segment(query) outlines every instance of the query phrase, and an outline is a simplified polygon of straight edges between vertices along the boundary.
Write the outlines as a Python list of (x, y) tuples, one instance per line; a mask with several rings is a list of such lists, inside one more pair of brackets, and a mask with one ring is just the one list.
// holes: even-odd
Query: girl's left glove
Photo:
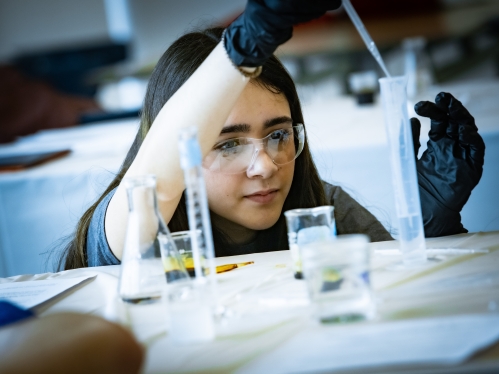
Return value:
[(441, 92), (436, 96), (435, 103), (424, 101), (418, 102), (415, 106), (415, 110), (418, 115), (431, 118), (431, 128), (429, 134), (428, 148), (418, 161), (420, 122), (415, 118), (411, 118), (419, 188), (425, 232), (426, 237), (441, 236), (467, 232), (461, 222), (460, 212), (470, 196), (473, 189), (479, 182), (482, 174), (484, 161), (485, 145), (473, 118), (461, 102), (448, 93)]
[(341, 0), (248, 0), (245, 10), (226, 30), (225, 39), (225, 47), (233, 63), (238, 66), (253, 67), (261, 66), (274, 52), (277, 47), (291, 38), (294, 25), (306, 22), (324, 15), (326, 11), (336, 9), (341, 6)]

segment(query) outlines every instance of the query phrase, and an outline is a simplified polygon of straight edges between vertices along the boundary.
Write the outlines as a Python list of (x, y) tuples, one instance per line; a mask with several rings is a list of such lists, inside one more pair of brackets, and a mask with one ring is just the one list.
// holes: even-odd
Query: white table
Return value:
[[(144, 373), (173, 372), (289, 372), (292, 364), (292, 371), (301, 372), (316, 370), (331, 371), (365, 372), (365, 367), (358, 367), (361, 361), (375, 372), (455, 372), (457, 365), (471, 372), (486, 369), (499, 370), (499, 345), (490, 357), (486, 356), (462, 364), (461, 353), (474, 331), (453, 341), (443, 340), (435, 347), (431, 339), (442, 339), (428, 328), (429, 318), (437, 318), (440, 325), (452, 324), (457, 331), (467, 331), (467, 326), (462, 325), (463, 318), (470, 318), (473, 323), (492, 323), (491, 331), (499, 328), (499, 231), (490, 233), (468, 234), (427, 240), (428, 248), (480, 248), (490, 250), (485, 254), (447, 255), (434, 256), (424, 267), (411, 270), (392, 270), (393, 264), (401, 261), (399, 256), (383, 254), (378, 251), (397, 248), (397, 241), (370, 244), (373, 250), (371, 278), (378, 302), (379, 315), (377, 320), (346, 325), (321, 325), (311, 319), (304, 281), (293, 279), (288, 251), (273, 252), (221, 258), (217, 259), (217, 265), (247, 261), (256, 263), (217, 276), (222, 302), (234, 312), (217, 327), (218, 335), (214, 341), (202, 343), (178, 344), (166, 333), (165, 325), (149, 325), (149, 321), (159, 321), (158, 315), (150, 315), (143, 325), (134, 327), (138, 338), (148, 348)], [(96, 279), (48, 306), (41, 314), (46, 315), (61, 311), (73, 311), (117, 318), (116, 292), (120, 266), (110, 266), (75, 270), (52, 274), (18, 276), (0, 280), (0, 282), (74, 278), (82, 276), (97, 275)], [(415, 355), (416, 362), (406, 362), (385, 344), (396, 343), (396, 330), (408, 320), (408, 326), (417, 326), (418, 339), (427, 339), (428, 346)], [(452, 357), (443, 362), (439, 357), (445, 349), (452, 351), (458, 359)], [(498, 330), (491, 341), (486, 331), (481, 333), (489, 345), (499, 338)], [(365, 343), (371, 331), (375, 335), (376, 343)], [(376, 352), (378, 358), (366, 360), (369, 351)], [(409, 338), (398, 343), (411, 345)], [(336, 351), (341, 352), (341, 357), (333, 356)], [(363, 352), (362, 357), (354, 356)]]
[[(69, 129), (45, 131), (23, 139), (12, 147), (0, 147), (0, 153), (43, 148), (56, 148), (66, 144), (73, 149), (73, 154), (66, 158), (22, 172), (0, 174), (0, 276), (54, 271), (52, 261), (58, 255), (50, 256), (63, 236), (71, 233), (82, 214), (105, 188), (121, 164), (135, 135), (138, 123), (132, 120), (115, 122)], [(342, 186), (355, 198), (375, 214), (385, 226), (395, 234), (397, 225), (393, 200), (383, 115), (380, 104), (363, 107), (355, 106), (353, 98), (339, 96), (306, 102), (303, 107), (312, 152), (321, 176), (325, 180)], [(499, 161), (499, 107), (496, 102), (499, 95), (499, 82), (492, 81), (458, 85), (445, 88), (463, 100), (474, 116), (487, 146), (483, 177), (462, 212), (464, 226), (471, 231), (486, 231), (499, 230)], [(423, 121), (422, 142), (424, 149), (430, 121)], [(434, 88), (427, 98), (431, 99), (440, 89)]]
[(67, 157), (20, 172), (0, 173), (0, 276), (28, 273), (41, 273), (54, 270), (53, 263), (63, 242), (62, 238), (73, 232), (79, 219), (83, 213), (105, 189), (118, 170), (132, 142), (138, 127), (138, 120), (124, 120), (68, 129), (44, 131), (25, 138), (12, 146), (0, 146), (0, 153), (7, 153), (68, 148), (72, 149), (72, 153)]

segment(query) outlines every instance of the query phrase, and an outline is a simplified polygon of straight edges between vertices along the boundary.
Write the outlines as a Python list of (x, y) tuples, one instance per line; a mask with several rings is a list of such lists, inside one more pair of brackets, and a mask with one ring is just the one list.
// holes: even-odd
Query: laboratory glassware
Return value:
[(158, 239), (161, 252), (162, 261), (167, 283), (171, 283), (188, 279), (189, 277), (187, 270), (180, 251), (176, 245), (177, 243), (174, 237), (175, 233), (170, 235), (163, 233), (158, 233)]
[(167, 245), (161, 245), (158, 240), (158, 236), (168, 236), (169, 232), (157, 210), (156, 191), (156, 181), (154, 176), (147, 175), (130, 178), (125, 178), (122, 183), (126, 189), (129, 209), (127, 226), (121, 266), (121, 271), (118, 289), (119, 296), (123, 302), (123, 323), (127, 324), (139, 338), (144, 334), (165, 332), (167, 325), (167, 305), (165, 272), (162, 261), (167, 257), (179, 257), (170, 240)]
[[(194, 264), (193, 254), (192, 249), (193, 238), (191, 237), (195, 234), (191, 231), (187, 230), (188, 231), (174, 232), (171, 236), (175, 244), (182, 259), (184, 265), (188, 273), (191, 278), (195, 277)], [(206, 258), (201, 254), (201, 265), (203, 274), (208, 274), (209, 270), (207, 267)], [(202, 231), (198, 230), (197, 231), (198, 240), (200, 240), (201, 232)]]
[(301, 247), (307, 244), (330, 240), (335, 237), (336, 233), (334, 210), (334, 206), (322, 206), (313, 208), (288, 210), (284, 213), (286, 218), (288, 233), (288, 241), (293, 264), (293, 269), (295, 278), (302, 279)]
[(426, 91), (431, 84), (433, 79), (431, 72), (431, 63), (425, 51), (425, 47), (426, 43), (425, 39), (421, 37), (409, 38), (404, 39), (402, 44), (404, 52), (404, 75), (408, 78), (407, 87), (407, 94), (409, 99), (414, 99), (416, 95)]
[(359, 234), (355, 235), (346, 235), (338, 236), (336, 240), (305, 244), (301, 251), (304, 275), (308, 292), (316, 318), (322, 322), (346, 322), (374, 318), (375, 310), (369, 282), (369, 238), (365, 235)]
[(399, 237), (404, 265), (411, 266), (426, 262), (424, 235), (418, 187), (412, 136), (407, 107), (407, 80), (403, 77), (391, 77), (375, 44), (354, 9), (349, 0), (343, 0), (344, 7), (368, 48), (385, 73), (387, 77), (379, 79), (389, 145), (392, 173), (392, 181), (394, 186), (397, 215), (399, 222)]
[(195, 278), (174, 283), (169, 286), (170, 333), (173, 339), (180, 342), (207, 341), (214, 339), (215, 335), (215, 329), (214, 318), (218, 304), (213, 239), (205, 185), (203, 176), (201, 151), (197, 138), (197, 128), (189, 127), (180, 131), (179, 138), (179, 147), (180, 163), (184, 172), (185, 190), (192, 255)]
[(380, 78), (381, 94), (390, 154), (392, 182), (394, 190), (396, 211), (399, 224), (399, 237), (400, 247), (403, 257), (404, 266), (416, 266), (426, 261), (424, 230), (421, 209), (413, 143), (411, 127), (408, 116), (406, 86), (407, 81), (406, 77)]
[[(201, 280), (207, 278), (211, 284), (212, 288), (216, 288), (214, 252), (214, 248), (211, 224), (206, 190), (202, 168), (202, 159), (200, 147), (197, 138), (197, 129), (194, 127), (189, 127), (180, 131), (179, 140), (179, 149), (181, 166), (184, 172), (185, 189), (189, 228), (190, 232), (197, 232), (200, 234), (191, 236), (195, 275), (197, 280)], [(210, 272), (203, 271), (205, 261)]]
[(181, 260), (170, 257), (164, 269), (172, 269), (165, 272), (167, 273), (177, 274), (175, 269), (185, 266), (187, 273), (182, 272), (180, 277), (168, 282), (168, 297), (169, 323), (168, 331), (173, 340), (180, 342), (185, 342), (208, 341), (213, 339), (215, 334), (213, 318), (212, 317), (211, 295), (205, 282), (197, 282), (190, 277), (195, 277), (192, 253), (192, 231), (173, 232), (170, 239), (162, 235), (157, 236), (161, 243), (168, 241), (173, 240), (180, 256)]
[(123, 251), (119, 287), (119, 295), (123, 301), (134, 304), (150, 302), (160, 299), (166, 283), (161, 256), (161, 251), (157, 239), (158, 231), (166, 232), (161, 219), (157, 211), (156, 192), (156, 180), (153, 175), (143, 176), (123, 179), (123, 183), (127, 193), (129, 211), (128, 212), (128, 220)]

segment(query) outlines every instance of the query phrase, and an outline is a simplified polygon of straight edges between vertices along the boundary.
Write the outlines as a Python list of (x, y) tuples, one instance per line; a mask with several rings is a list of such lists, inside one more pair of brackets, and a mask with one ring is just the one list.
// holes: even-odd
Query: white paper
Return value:
[(82, 277), (66, 279), (55, 279), (6, 283), (0, 284), (0, 299), (6, 299), (11, 302), (28, 309), (33, 308), (69, 290), (83, 282), (96, 278), (94, 277)]
[(340, 370), (367, 367), (413, 364), (456, 364), (465, 360), (478, 350), (488, 346), (499, 339), (499, 314), (484, 314), (400, 321), (388, 323), (379, 323), (337, 326), (314, 326), (306, 329), (273, 351), (239, 370), (243, 373), (260, 373), (264, 372), (281, 373), (290, 373)]

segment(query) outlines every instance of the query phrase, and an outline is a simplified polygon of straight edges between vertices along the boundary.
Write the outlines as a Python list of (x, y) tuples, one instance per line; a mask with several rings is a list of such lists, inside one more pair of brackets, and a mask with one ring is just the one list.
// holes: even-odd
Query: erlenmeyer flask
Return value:
[[(127, 192), (129, 208), (128, 222), (123, 253), (119, 289), (119, 294), (123, 301), (134, 304), (141, 303), (149, 303), (160, 299), (166, 284), (164, 263), (168, 263), (170, 258), (174, 258), (179, 263), (176, 279), (189, 277), (172, 240), (168, 229), (157, 209), (156, 188), (156, 180), (154, 176), (149, 175), (132, 178), (125, 178), (123, 182)], [(158, 240), (158, 236), (162, 237), (162, 244)]]

